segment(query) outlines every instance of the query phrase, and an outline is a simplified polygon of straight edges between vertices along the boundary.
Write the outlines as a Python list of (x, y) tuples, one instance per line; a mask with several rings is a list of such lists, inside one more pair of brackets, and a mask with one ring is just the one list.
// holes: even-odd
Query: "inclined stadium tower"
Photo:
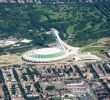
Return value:
[(52, 34), (56, 40), (57, 42), (57, 46), (53, 47), (45, 48), (37, 49), (29, 51), (24, 54), (23, 53), (22, 59), (23, 57), (23, 60), (30, 62), (36, 63), (39, 62), (37, 63), (50, 62), (54, 62), (62, 60), (70, 56), (71, 55), (77, 55), (79, 48), (77, 47), (72, 47), (63, 42), (59, 36), (59, 32), (55, 29), (52, 28), (51, 30), (46, 33), (48, 34)]

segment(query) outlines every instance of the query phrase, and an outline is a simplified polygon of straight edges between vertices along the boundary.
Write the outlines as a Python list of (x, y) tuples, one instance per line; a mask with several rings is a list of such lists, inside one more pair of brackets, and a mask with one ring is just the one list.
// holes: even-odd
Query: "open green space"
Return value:
[(53, 37), (50, 35), (47, 36), (45, 33), (47, 31), (51, 28), (55, 28), (59, 30), (61, 33), (61, 38), (67, 40), (67, 41), (70, 45), (77, 46), (83, 46), (91, 43), (96, 41), (100, 38), (105, 37), (110, 37), (110, 24), (108, 20), (93, 4), (85, 3), (75, 3), (71, 4), (67, 4), (59, 5), (61, 4), (53, 5), (44, 5), (32, 4), (28, 5), (18, 4), (0, 4), (0, 39), (8, 38), (10, 36), (14, 36), (18, 38), (27, 38), (34, 39), (34, 44), (41, 44), (41, 45), (49, 43), (53, 41)]
[(103, 46), (98, 46), (100, 47), (88, 47), (83, 49), (82, 52), (98, 52), (96, 51), (100, 52), (98, 51), (103, 50), (107, 48)]

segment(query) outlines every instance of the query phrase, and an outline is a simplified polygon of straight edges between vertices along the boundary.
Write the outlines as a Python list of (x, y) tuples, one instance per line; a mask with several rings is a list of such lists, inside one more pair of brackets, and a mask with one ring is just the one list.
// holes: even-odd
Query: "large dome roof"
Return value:
[(23, 55), (23, 59), (28, 61), (35, 62), (49, 62), (61, 60), (69, 56), (68, 55), (68, 54), (65, 53), (64, 50), (61, 49), (56, 47), (52, 47), (54, 48), (45, 48), (32, 50), (28, 52)]
[(56, 47), (48, 48), (44, 48), (40, 49), (32, 50), (24, 54), (22, 57), (24, 60), (32, 62), (49, 62), (62, 60), (66, 58), (70, 55), (76, 55), (78, 52), (79, 48), (73, 47), (70, 46), (63, 42), (59, 36), (59, 32), (55, 29), (52, 28), (49, 32), (46, 33), (51, 34), (52, 34), (56, 40), (58, 44), (57, 45), (61, 48)]

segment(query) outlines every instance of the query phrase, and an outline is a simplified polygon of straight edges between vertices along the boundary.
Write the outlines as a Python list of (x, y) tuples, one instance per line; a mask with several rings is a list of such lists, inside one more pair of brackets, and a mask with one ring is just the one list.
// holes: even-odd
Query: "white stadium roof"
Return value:
[(62, 60), (70, 56), (70, 55), (74, 55), (74, 57), (76, 61), (91, 60), (99, 60), (97, 61), (101, 60), (101, 59), (94, 55), (89, 53), (83, 54), (78, 54), (78, 50), (81, 48), (77, 47), (72, 47), (63, 42), (59, 36), (59, 32), (57, 30), (53, 29), (50, 29), (52, 30), (47, 33), (49, 34), (51, 33), (55, 38), (58, 43), (58, 46), (60, 47), (55, 47), (47, 48), (37, 49), (29, 51), (22, 56), (23, 59), (30, 62), (50, 62)]
[(32, 50), (26, 53), (22, 56), (24, 60), (34, 62), (49, 62), (61, 60), (66, 58), (67, 56), (68, 58), (68, 54), (67, 54), (61, 49), (57, 48), (53, 47), (55, 48), (46, 48), (40, 49)]

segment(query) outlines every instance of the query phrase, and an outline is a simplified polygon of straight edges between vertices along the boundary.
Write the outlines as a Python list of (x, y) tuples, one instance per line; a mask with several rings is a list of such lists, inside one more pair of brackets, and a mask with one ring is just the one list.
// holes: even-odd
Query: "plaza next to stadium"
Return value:
[(81, 60), (79, 61), (88, 60), (99, 60), (97, 61), (101, 60), (100, 58), (94, 55), (89, 53), (84, 54), (80, 54), (77, 52), (81, 49), (78, 47), (72, 47), (63, 42), (59, 36), (59, 32), (55, 29), (52, 28), (51, 30), (46, 33), (48, 34), (52, 34), (56, 40), (57, 42), (57, 46), (47, 48), (43, 48), (32, 50), (29, 51), (22, 55), (24, 56), (22, 56), (23, 60), (30, 62), (37, 63), (55, 62), (58, 61), (63, 60), (70, 57), (70, 56), (74, 58), (75, 60), (76, 61)]

